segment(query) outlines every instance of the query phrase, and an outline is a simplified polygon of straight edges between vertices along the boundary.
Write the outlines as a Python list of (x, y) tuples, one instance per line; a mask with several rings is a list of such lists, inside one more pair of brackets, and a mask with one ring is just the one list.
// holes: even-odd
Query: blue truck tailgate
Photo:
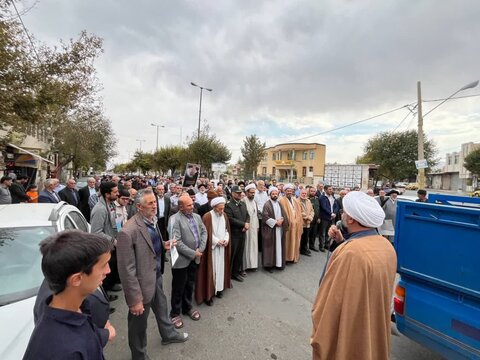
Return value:
[(397, 215), (395, 233), (395, 244), (398, 260), (398, 271), (401, 276), (399, 285), (405, 289), (403, 314), (397, 314), (397, 327), (404, 334), (442, 354), (449, 359), (480, 359), (480, 208), (474, 204), (460, 207), (460, 202), (446, 201), (461, 198), (444, 196), (433, 197), (432, 203), (420, 203), (399, 201), (397, 208)]

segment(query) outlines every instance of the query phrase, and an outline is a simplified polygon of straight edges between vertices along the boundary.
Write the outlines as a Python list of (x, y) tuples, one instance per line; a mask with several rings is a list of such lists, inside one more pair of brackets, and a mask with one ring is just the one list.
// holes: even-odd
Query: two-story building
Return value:
[(258, 178), (271, 179), (275, 178), (278, 181), (286, 182), (297, 181), (307, 184), (312, 184), (318, 180), (323, 179), (324, 173), (326, 148), (325, 145), (317, 143), (284, 143), (267, 148), (265, 157), (260, 163), (257, 169), (257, 174)]
[(461, 145), (460, 151), (449, 153), (446, 154), (445, 160), (445, 164), (440, 172), (433, 173), (429, 174), (431, 185), (432, 189), (472, 191), (476, 186), (476, 179), (474, 179), (472, 175), (464, 166), (464, 160), (466, 156), (476, 149), (480, 148), (480, 143), (469, 142)]

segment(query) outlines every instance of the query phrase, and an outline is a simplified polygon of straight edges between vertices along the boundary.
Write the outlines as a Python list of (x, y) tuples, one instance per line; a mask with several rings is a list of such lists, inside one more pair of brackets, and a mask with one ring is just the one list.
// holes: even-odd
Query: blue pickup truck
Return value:
[(408, 337), (449, 359), (480, 359), (480, 199), (436, 194), (430, 196), (428, 203), (399, 201), (395, 229), (395, 247), (398, 258), (398, 272), (401, 278), (395, 290), (394, 304), (395, 316), (398, 330)]

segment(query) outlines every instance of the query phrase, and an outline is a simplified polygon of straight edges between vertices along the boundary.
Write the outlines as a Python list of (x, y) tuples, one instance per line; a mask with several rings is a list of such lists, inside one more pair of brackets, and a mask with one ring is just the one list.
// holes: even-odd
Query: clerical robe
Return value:
[[(289, 225), (286, 213), (281, 204), (277, 201), (268, 200), (263, 207), (262, 218), (262, 265), (265, 267), (272, 267), (285, 268), (285, 238)], [(284, 221), (281, 227), (275, 225), (276, 221), (281, 218), (283, 216)]]
[(364, 237), (355, 238), (342, 244), (333, 252), (318, 290), (312, 311), (313, 330), (310, 341), (313, 351), (313, 359), (351, 359), (360, 360), (389, 358), (391, 322), (390, 317), (390, 307), (396, 271), (396, 255), (393, 247), (386, 239), (379, 235), (369, 235)]
[(300, 255), (300, 241), (303, 230), (303, 223), (302, 212), (300, 204), (298, 200), (292, 196), (289, 200), (285, 195), (278, 200), (284, 209), (288, 219), (289, 224), (289, 228), (286, 234), (286, 249), (285, 251), (286, 261), (292, 261), (295, 263), (299, 261)]
[(254, 269), (258, 268), (258, 236), (259, 224), (257, 204), (255, 200), (250, 200), (247, 198), (245, 198), (241, 201), (244, 201), (246, 205), (247, 211), (250, 217), (249, 229), (246, 231), (245, 244), (243, 263), (243, 269)]
[(216, 292), (232, 287), (231, 280), (231, 268), (230, 264), (231, 252), (231, 242), (229, 241), (227, 247), (218, 246), (218, 240), (229, 240), (230, 228), (228, 218), (225, 213), (221, 216), (222, 222), (212, 209), (203, 216), (203, 221), (207, 231), (207, 240), (206, 247), (201, 258), (197, 273), (195, 289), (195, 299), (198, 304), (212, 299)]

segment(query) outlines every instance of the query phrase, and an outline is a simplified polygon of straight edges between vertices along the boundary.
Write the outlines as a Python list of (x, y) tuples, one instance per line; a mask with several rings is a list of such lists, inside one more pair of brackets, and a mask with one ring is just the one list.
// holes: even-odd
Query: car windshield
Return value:
[(43, 278), (43, 274), (41, 270), (41, 255), (39, 249), (39, 242), (55, 232), (54, 227), (42, 226), (44, 227), (0, 228), (0, 306), (21, 300), (36, 295)]

